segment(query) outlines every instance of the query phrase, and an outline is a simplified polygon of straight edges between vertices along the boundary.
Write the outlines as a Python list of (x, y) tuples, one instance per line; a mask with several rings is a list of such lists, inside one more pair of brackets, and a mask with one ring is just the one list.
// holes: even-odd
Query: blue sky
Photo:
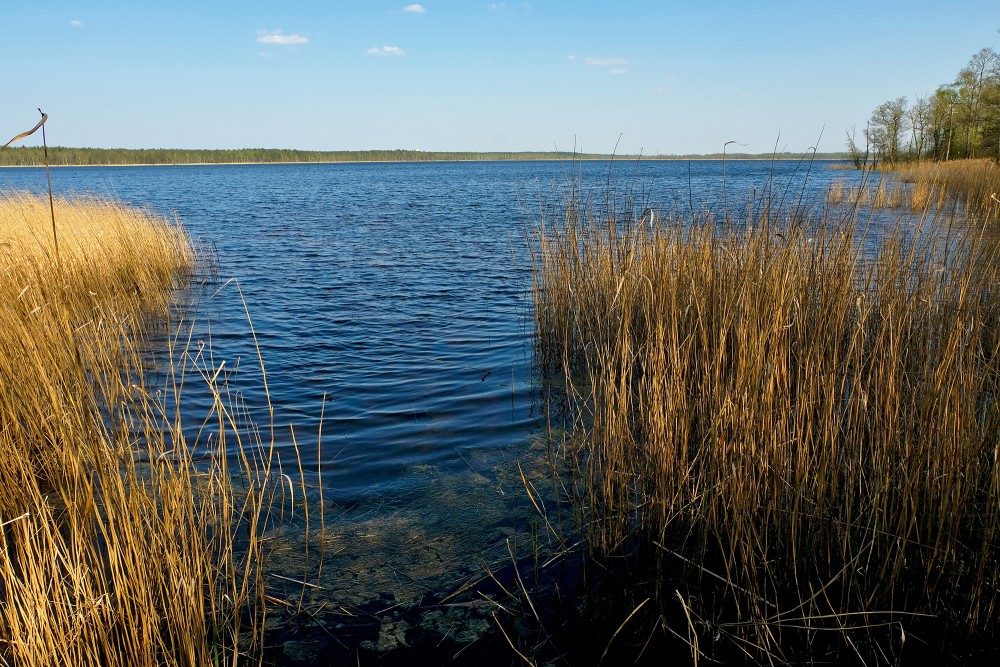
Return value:
[(596, 152), (671, 154), (719, 152), (730, 139), (747, 145), (728, 149), (762, 153), (777, 148), (801, 152), (819, 143), (819, 150), (842, 150), (848, 127), (862, 128), (873, 107), (890, 98), (927, 94), (952, 79), (973, 53), (986, 45), (1000, 50), (1000, 4), (996, 0), (949, 3), (914, 0), (902, 2), (627, 1), (613, 2), (430, 0), (415, 5), (401, 0), (186, 2), (27, 2), (4, 0), (2, 7), (0, 134), (6, 139), (36, 123), (38, 106), (49, 114), (48, 139), (52, 145), (141, 148), (146, 147), (219, 148), (270, 147), (327, 150), (384, 148), (491, 151), (573, 149)]

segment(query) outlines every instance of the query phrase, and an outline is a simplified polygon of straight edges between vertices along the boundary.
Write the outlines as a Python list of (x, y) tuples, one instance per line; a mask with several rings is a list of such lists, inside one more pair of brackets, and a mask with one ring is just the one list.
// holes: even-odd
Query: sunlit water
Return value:
[[(261, 426), (270, 422), (247, 311), (259, 341), (283, 466), (294, 469), (292, 425), (304, 469), (321, 472), (331, 526), (341, 542), (326, 569), (337, 599), (359, 602), (378, 594), (410, 599), (481, 569), (481, 561), (506, 557), (504, 539), (514, 533), (515, 516), (528, 505), (520, 497), (522, 482), (509, 463), (523, 458), (530, 473), (543, 423), (535, 401), (536, 377), (532, 369), (531, 264), (526, 240), (539, 221), (539, 210), (566, 197), (569, 179), (581, 175), (584, 196), (601, 203), (609, 183), (621, 195), (631, 194), (644, 206), (685, 211), (741, 206), (767, 188), (784, 207), (819, 201), (831, 179), (859, 179), (855, 172), (831, 171), (823, 163), (770, 162), (639, 162), (569, 164), (550, 162), (358, 164), (71, 168), (53, 169), (52, 184), (57, 193), (106, 195), (163, 213), (175, 213), (193, 237), (216, 254), (219, 279), (194, 291), (194, 345), (211, 345), (213, 370), (221, 366)], [(211, 394), (196, 376), (187, 379), (182, 406), (187, 431), (194, 437), (210, 408)], [(45, 190), (45, 174), (39, 169), (0, 169), (0, 189)]]

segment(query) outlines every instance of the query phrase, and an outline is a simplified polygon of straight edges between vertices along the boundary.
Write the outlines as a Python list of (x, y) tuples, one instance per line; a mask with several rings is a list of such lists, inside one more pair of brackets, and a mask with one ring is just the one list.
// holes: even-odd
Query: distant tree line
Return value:
[(873, 111), (861, 138), (853, 128), (847, 132), (847, 149), (857, 166), (865, 162), (894, 162), (926, 159), (941, 160), (984, 157), (1000, 158), (1000, 55), (991, 48), (984, 48), (975, 53), (953, 82), (939, 86), (933, 94), (917, 97), (910, 104), (905, 96), (884, 102)]
[[(328, 151), (314, 151), (254, 148), (230, 150), (168, 149), (116, 149), (48, 147), (49, 164), (59, 166), (137, 165), (252, 163), (398, 162), (435, 161), (577, 160), (607, 159), (613, 156), (605, 154), (579, 153), (559, 151), (543, 152), (437, 152), (406, 150)], [(46, 164), (42, 147), (13, 147), (0, 151), (0, 166), (40, 166)], [(802, 159), (802, 154), (783, 153), (762, 155), (717, 153), (709, 155), (661, 156), (646, 157), (632, 156), (615, 156), (617, 160), (646, 159), (718, 159), (724, 157), (731, 160), (750, 159)], [(845, 153), (828, 153), (811, 156), (822, 159), (845, 159)]]
[[(176, 149), (111, 149), (57, 147), (48, 148), (49, 164), (86, 166), (95, 165), (187, 164), (335, 162), (381, 162), (548, 159), (571, 160), (575, 154), (568, 152), (433, 152), (409, 150), (314, 151), (254, 148), (226, 150)], [(45, 164), (42, 147), (17, 147), (0, 151), (0, 166), (36, 166)], [(576, 154), (577, 160), (603, 156)]]

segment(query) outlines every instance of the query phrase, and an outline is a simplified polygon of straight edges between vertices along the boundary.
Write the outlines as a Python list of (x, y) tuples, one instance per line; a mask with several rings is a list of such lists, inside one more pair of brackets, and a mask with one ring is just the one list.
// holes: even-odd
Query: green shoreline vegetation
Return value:
[[(182, 149), (118, 149), (76, 148), (53, 146), (48, 148), (48, 163), (53, 166), (117, 166), (140, 165), (230, 164), (305, 163), (404, 162), (467, 161), (559, 161), (616, 159), (625, 161), (637, 159), (650, 160), (712, 160), (724, 158), (730, 160), (801, 160), (801, 154), (786, 153), (752, 154), (739, 153), (731, 154), (635, 156), (564, 152), (458, 152), (402, 150), (328, 151), (314, 151), (279, 149), (192, 150)], [(0, 153), (0, 166), (13, 167), (34, 167), (46, 165), (42, 147), (11, 147)], [(815, 155), (817, 159), (843, 160), (848, 158), (848, 153), (822, 153)]]
[[(618, 600), (599, 599), (607, 625), (582, 630), (612, 662), (637, 661), (653, 641), (676, 642), (691, 659), (777, 664), (852, 661), (868, 664), (996, 660), (1000, 627), (1000, 274), (1000, 55), (983, 48), (949, 85), (909, 106), (902, 97), (877, 107), (864, 133), (866, 151), (847, 133), (854, 164), (918, 162), (899, 170), (899, 184), (832, 185), (824, 201), (783, 211), (766, 190), (741, 213), (669, 215), (608, 195), (589, 199), (573, 188), (562, 207), (547, 212), (532, 243), (537, 360), (542, 369), (554, 484), (584, 541), (582, 574), (606, 581)], [(199, 665), (262, 661), (270, 599), (264, 587), (264, 534), (288, 479), (274, 460), (273, 429), (248, 427), (243, 407), (227, 403), (223, 369), (167, 320), (201, 260), (179, 223), (121, 204), (91, 199), (48, 199), (20, 193), (0, 193), (0, 663), (18, 665)], [(608, 159), (608, 154), (499, 152), (51, 149), (52, 166)], [(198, 443), (186, 440), (176, 407), (187, 376), (212, 384), (216, 401)], [(43, 148), (19, 147), (0, 152), (0, 166), (43, 166)], [(544, 636), (541, 642), (512, 641), (494, 616), (513, 653), (574, 655)], [(150, 386), (150, 341), (164, 338), (167, 361), (156, 367), (162, 393)], [(541, 622), (515, 563), (523, 620)], [(872, 248), (873, 219), (898, 214)], [(722, 155), (621, 157), (615, 159), (722, 159)], [(549, 531), (565, 545), (525, 482), (526, 491)], [(728, 154), (725, 159), (802, 159), (798, 156)]]
[(874, 109), (864, 129), (860, 133), (855, 127), (847, 131), (846, 145), (850, 158), (856, 166), (886, 163), (918, 162), (922, 160), (947, 161), (955, 159), (1000, 158), (1000, 55), (993, 48), (984, 48), (974, 54), (952, 82), (938, 87), (933, 94), (916, 96), (911, 104), (904, 95), (885, 102)]
[[(535, 311), (540, 361), (547, 377), (563, 377), (556, 403), (570, 408), (565, 421), (550, 416), (552, 447), (566, 465), (553, 468), (602, 577), (643, 563), (614, 584), (619, 600), (600, 600), (607, 625), (583, 631), (613, 658), (634, 659), (650, 641), (681, 641), (693, 659), (797, 663), (823, 655), (860, 656), (870, 664), (931, 639), (956, 656), (977, 642), (992, 645), (1000, 603), (995, 545), (1000, 535), (1000, 469), (993, 454), (1000, 417), (1000, 341), (997, 245), (992, 236), (961, 233), (960, 218), (987, 229), (1000, 222), (997, 167), (984, 160), (946, 163), (947, 172), (913, 172), (903, 192), (880, 185), (827, 195), (829, 217), (809, 221), (770, 207), (767, 193), (741, 217), (674, 219), (608, 197), (605, 210), (588, 211), (572, 193), (564, 208), (543, 221), (535, 250)], [(55, 233), (45, 198), (7, 193), (0, 203), (0, 437), (0, 661), (9, 664), (226, 664), (262, 658), (276, 602), (265, 589), (263, 536), (285, 479), (273, 463), (266, 429), (246, 429), (220, 386), (209, 438), (214, 457), (195, 459), (171, 400), (189, 375), (213, 382), (220, 372), (202, 350), (183, 348), (184, 331), (170, 332), (164, 398), (149, 388), (147, 341), (200, 261), (180, 226), (147, 212), (96, 199), (55, 200)], [(870, 258), (853, 233), (873, 208), (901, 208), (899, 224)], [(905, 232), (904, 211), (951, 239), (945, 249)], [(537, 594), (520, 584), (524, 600), (505, 602), (529, 624)], [(566, 648), (519, 639), (517, 649), (533, 656)], [(262, 439), (240, 443), (244, 456), (226, 459), (231, 440), (249, 431)]]

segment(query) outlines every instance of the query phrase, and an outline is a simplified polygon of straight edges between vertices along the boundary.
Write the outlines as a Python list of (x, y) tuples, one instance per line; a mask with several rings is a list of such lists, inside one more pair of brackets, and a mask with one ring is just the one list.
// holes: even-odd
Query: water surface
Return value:
[[(52, 184), (57, 193), (105, 195), (178, 217), (195, 239), (214, 252), (218, 262), (218, 281), (195, 288), (193, 345), (211, 346), (211, 368), (221, 368), (259, 424), (269, 424), (267, 402), (247, 312), (259, 343), (283, 466), (296, 466), (291, 426), (304, 468), (321, 472), (337, 546), (326, 569), (333, 598), (360, 603), (376, 594), (415, 599), (507, 556), (506, 542), (529, 511), (513, 461), (522, 460), (529, 476), (541, 477), (544, 448), (537, 445), (542, 430), (532, 366), (531, 267), (526, 240), (539, 221), (539, 210), (565, 198), (570, 180), (580, 177), (583, 195), (600, 204), (609, 186), (647, 206), (684, 211), (741, 207), (765, 190), (786, 207), (815, 200), (833, 178), (858, 179), (856, 172), (833, 172), (821, 164), (786, 162), (639, 162), (569, 164), (548, 162), (167, 166), (53, 169)], [(210, 411), (212, 395), (195, 375), (185, 385), (181, 409), (192, 439)], [(45, 171), (37, 169), (0, 169), (0, 189), (45, 190)]]

